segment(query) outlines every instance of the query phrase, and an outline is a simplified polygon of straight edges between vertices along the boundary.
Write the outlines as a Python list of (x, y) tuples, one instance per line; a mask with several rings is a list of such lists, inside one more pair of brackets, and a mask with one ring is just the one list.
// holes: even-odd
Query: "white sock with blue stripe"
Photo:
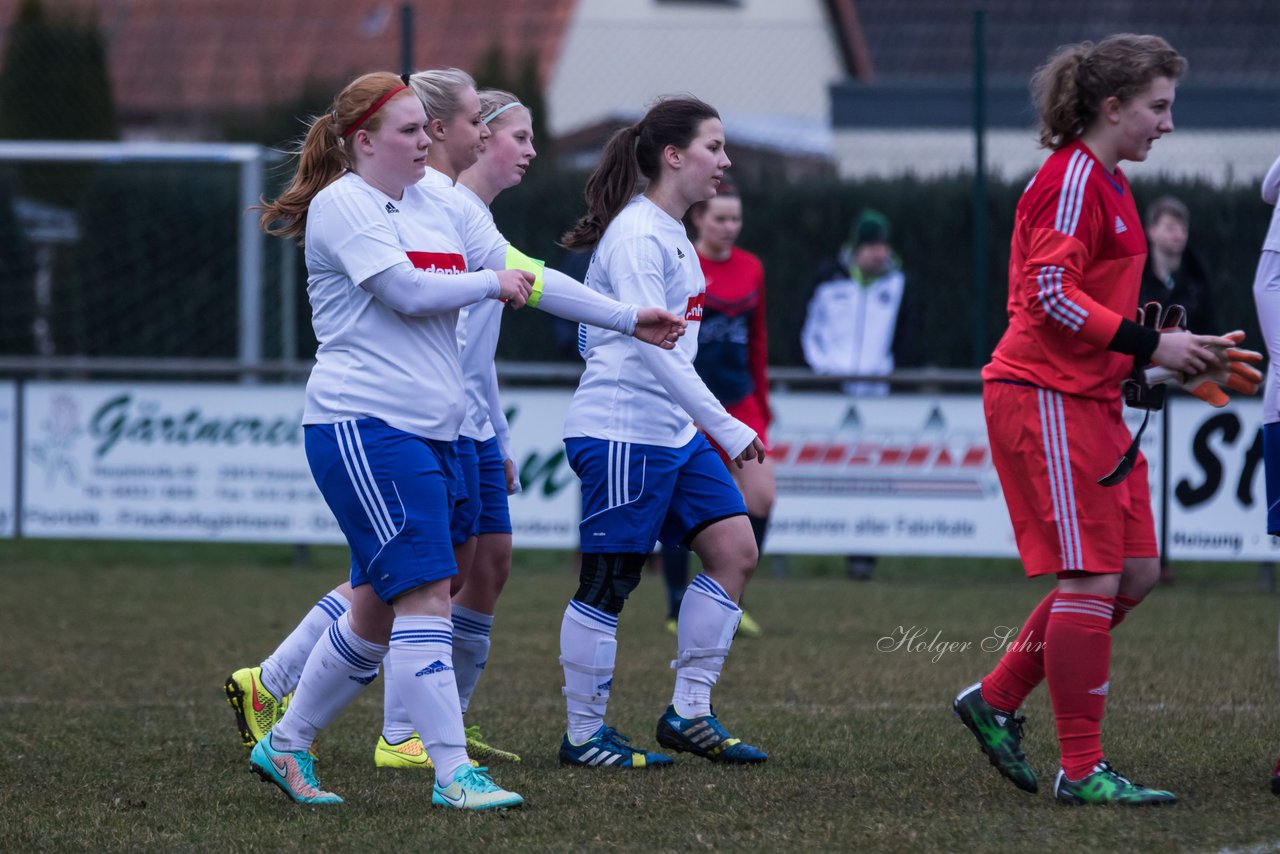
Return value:
[(581, 744), (595, 734), (602, 725), (611, 691), (616, 652), (617, 616), (575, 600), (570, 600), (563, 617), (560, 637), (561, 661), (564, 670), (569, 739), (576, 744)]
[(379, 665), (388, 652), (388, 647), (365, 640), (356, 635), (349, 625), (349, 614), (343, 613), (316, 644), (307, 660), (295, 693), (282, 720), (272, 729), (271, 744), (275, 749), (285, 751), (301, 751), (309, 749), (317, 733), (329, 725), (333, 720), (377, 675)]
[(415, 734), (416, 730), (402, 699), (393, 671), (389, 666), (389, 662), (384, 660), (382, 672), (384, 680), (384, 720), (382, 728), (382, 737), (390, 744), (400, 744)]
[(392, 627), (387, 665), (405, 707), (435, 768), (436, 777), (441, 786), (451, 785), (457, 769), (469, 766), (452, 656), (453, 638), (451, 621), (447, 618), (430, 616), (396, 616)]
[(742, 612), (719, 584), (704, 574), (699, 574), (690, 583), (681, 604), (677, 628), (678, 658), (670, 663), (677, 675), (671, 704), (682, 717), (691, 718), (709, 714), (711, 710), (711, 689), (717, 682), (741, 617)]
[(351, 603), (335, 590), (327, 594), (311, 609), (297, 626), (262, 664), (262, 683), (277, 699), (282, 698), (296, 688), (309, 655), (324, 631), (332, 625), (335, 620), (350, 609)]
[(454, 634), (453, 654), (461, 711), (465, 715), (489, 655), (490, 645), (490, 634), (494, 617), (454, 604), (451, 609)]

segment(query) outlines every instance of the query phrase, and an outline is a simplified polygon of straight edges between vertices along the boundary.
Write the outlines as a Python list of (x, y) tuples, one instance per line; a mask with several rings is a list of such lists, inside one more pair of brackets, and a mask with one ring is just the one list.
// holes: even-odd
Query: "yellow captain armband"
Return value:
[(513, 246), (508, 245), (505, 258), (506, 268), (527, 271), (533, 273), (535, 277), (529, 297), (526, 303), (528, 307), (535, 308), (540, 301), (543, 290), (543, 274), (544, 262), (527, 256)]

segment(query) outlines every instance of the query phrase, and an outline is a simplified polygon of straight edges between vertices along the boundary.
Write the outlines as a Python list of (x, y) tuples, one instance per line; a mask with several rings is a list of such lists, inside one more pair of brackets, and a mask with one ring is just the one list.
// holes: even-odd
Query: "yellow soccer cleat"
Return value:
[(243, 746), (251, 748), (264, 737), (282, 717), (288, 704), (288, 698), (277, 698), (262, 684), (260, 667), (238, 669), (227, 679), (224, 687), (228, 702), (235, 715)]
[(763, 632), (762, 628), (756, 620), (754, 620), (748, 612), (743, 611), (740, 620), (736, 635), (748, 638), (758, 638), (762, 636)]
[(374, 752), (374, 762), (376, 767), (387, 768), (401, 768), (433, 770), (434, 766), (427, 754), (419, 736), (415, 734), (403, 741), (393, 745), (380, 735)]

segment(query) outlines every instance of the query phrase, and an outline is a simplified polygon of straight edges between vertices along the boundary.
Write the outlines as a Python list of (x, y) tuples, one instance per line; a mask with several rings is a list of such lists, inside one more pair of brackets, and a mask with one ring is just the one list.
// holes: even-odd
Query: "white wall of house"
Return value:
[[(961, 129), (836, 129), (832, 152), (841, 179), (857, 179), (894, 176), (911, 173), (924, 178), (972, 170), (974, 142), (971, 132)], [(1280, 150), (1274, 130), (1243, 130), (1217, 131), (1196, 129), (1179, 130), (1155, 143), (1147, 161), (1141, 163), (1125, 162), (1121, 167), (1130, 178), (1157, 177), (1163, 173), (1174, 177), (1199, 178), (1218, 186), (1259, 183)], [(1034, 130), (1003, 130), (988, 131), (985, 150), (990, 175), (1011, 178), (1035, 173), (1049, 152), (1038, 147)]]
[(547, 90), (551, 129), (556, 135), (571, 131), (616, 113), (642, 109), (662, 95), (689, 92), (714, 105), (725, 116), (787, 116), (825, 127), (829, 124), (828, 85), (844, 76), (840, 50), (822, 0), (741, 0), (737, 2), (680, 2), (676, 0), (581, 0), (573, 17)]

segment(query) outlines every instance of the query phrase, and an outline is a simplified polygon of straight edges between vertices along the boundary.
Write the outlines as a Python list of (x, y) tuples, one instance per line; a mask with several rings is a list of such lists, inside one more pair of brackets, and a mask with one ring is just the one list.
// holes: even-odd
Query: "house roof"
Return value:
[[(401, 70), (401, 0), (40, 0), (47, 15), (96, 16), (103, 33), (117, 106), (128, 122), (141, 123), (177, 116), (197, 119), (295, 101), (310, 87), (336, 88), (358, 74), (375, 70)], [(533, 52), (544, 81), (555, 64), (576, 0), (414, 0), (413, 6), (413, 60), (416, 68), (451, 66), (473, 69), (496, 43), (513, 63)], [(4, 47), (21, 0), (0, 0), (0, 52)]]
[(913, 79), (967, 77), (972, 71), (974, 10), (985, 9), (987, 75), (993, 80), (1008, 78), (1025, 82), (1056, 46), (1087, 40), (1097, 40), (1117, 32), (1158, 33), (1189, 60), (1187, 83), (1221, 85), (1273, 85), (1280, 82), (1280, 65), (1275, 62), (1275, 48), (1280, 42), (1280, 4), (1272, 0), (1080, 0), (1067, 3), (1056, 0), (854, 0), (857, 16), (879, 79)]

